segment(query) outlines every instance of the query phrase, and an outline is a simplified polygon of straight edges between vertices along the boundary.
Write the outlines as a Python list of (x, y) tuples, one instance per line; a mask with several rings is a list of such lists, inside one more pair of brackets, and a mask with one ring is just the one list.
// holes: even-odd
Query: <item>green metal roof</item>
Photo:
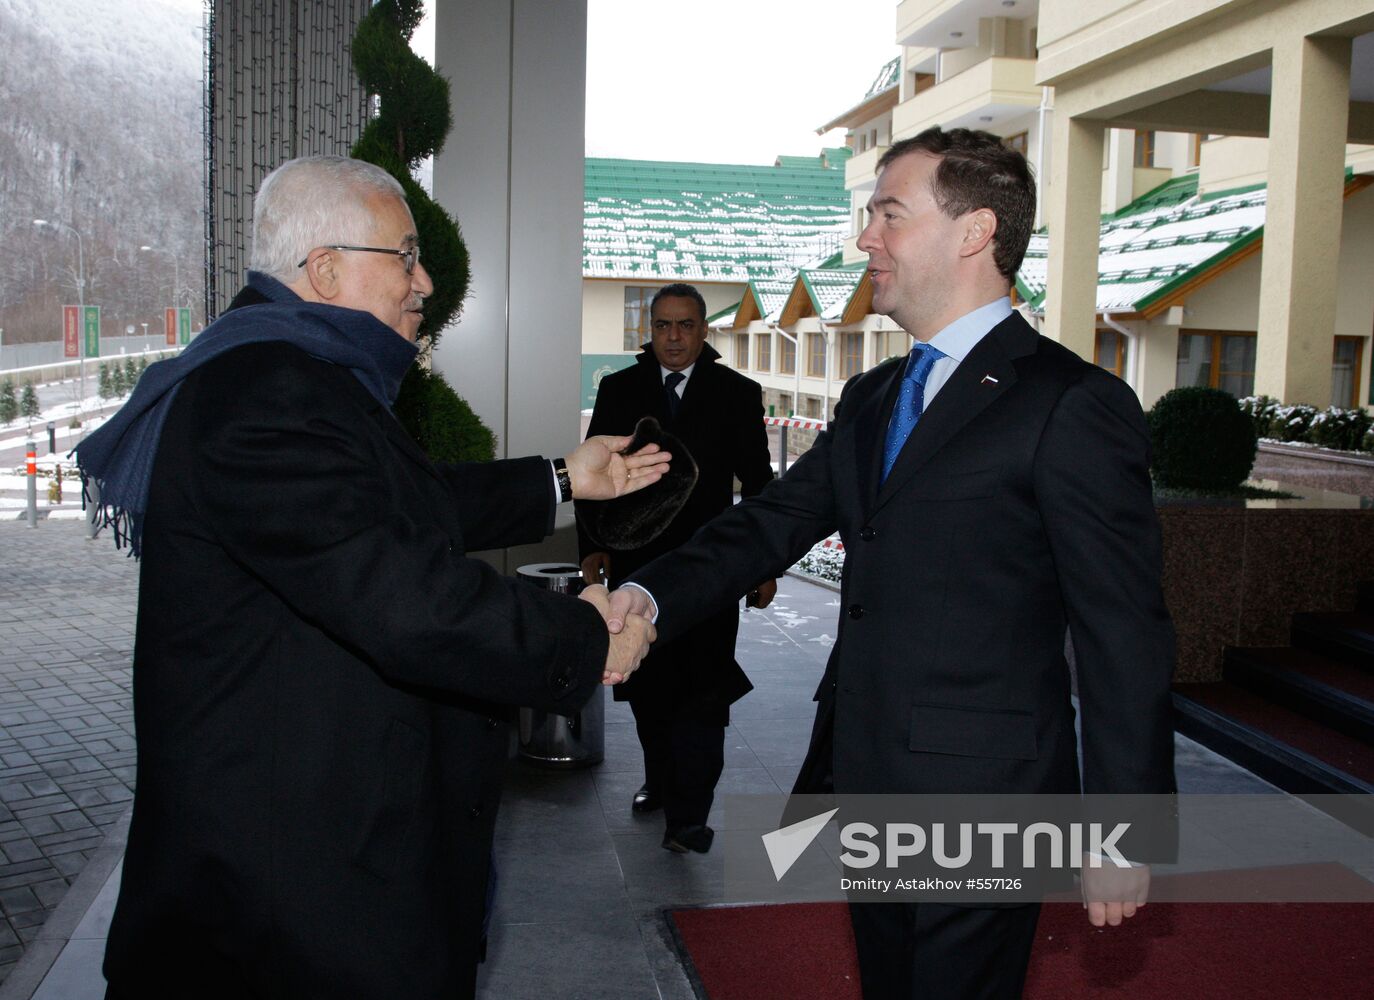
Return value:
[(826, 164), (821, 155), (780, 158), (777, 166), (732, 165), (588, 158), (585, 169), (583, 275), (587, 277), (662, 280), (748, 281), (752, 278), (791, 278), (799, 268), (834, 254), (848, 234), (849, 195), (844, 186), (843, 162)]
[[(1196, 175), (1173, 178), (1113, 213), (1101, 217), (1097, 312), (1141, 312), (1201, 273), (1243, 250), (1261, 236), (1265, 217), (1266, 187), (1259, 185), (1198, 196)], [(1048, 234), (1043, 230), (1034, 234), (1017, 278), (1018, 293), (1037, 310), (1043, 309), (1046, 291)]]
[(863, 277), (863, 267), (851, 269), (831, 269), (821, 268), (801, 270), (800, 277), (818, 316), (825, 320), (834, 320), (840, 318)]
[(900, 57), (895, 57), (883, 66), (863, 97), (865, 101), (897, 85), (900, 78)]

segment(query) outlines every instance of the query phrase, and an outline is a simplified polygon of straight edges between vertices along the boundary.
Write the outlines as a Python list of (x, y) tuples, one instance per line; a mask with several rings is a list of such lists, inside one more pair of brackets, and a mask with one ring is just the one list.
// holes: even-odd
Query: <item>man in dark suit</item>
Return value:
[[(782, 479), (701, 529), (690, 544), (640, 571), (612, 597), (593, 591), (613, 630), (630, 609), (654, 614), (664, 643), (761, 571), (779, 572), (834, 529), (842, 533), (846, 554), (839, 635), (819, 690), (816, 726), (796, 791), (850, 793), (1078, 793), (1080, 777), (1064, 642), (1066, 626), (1073, 641), (1083, 733), (1081, 789), (1089, 793), (1171, 793), (1174, 789), (1169, 683), (1174, 662), (1173, 631), (1161, 596), (1161, 536), (1150, 493), (1147, 428), (1130, 387), (1035, 332), (1012, 308), (1006, 295), (1026, 249), (1034, 215), (1035, 185), (1024, 158), (987, 133), (936, 128), (894, 144), (884, 156), (859, 246), (868, 253), (875, 311), (894, 318), (915, 340), (911, 357), (885, 363), (849, 381), (832, 425)], [(865, 997), (1018, 997), (1033, 941), (1038, 906), (976, 908), (927, 903), (851, 904)], [(1150, 869), (1142, 865), (1106, 877), (1085, 869), (1085, 899), (1092, 924), (1118, 924), (1146, 899)]]
[(412, 442), (390, 412), (400, 380), (415, 358), (421, 304), (432, 289), (401, 186), (381, 168), (340, 157), (313, 157), (284, 164), (265, 179), (255, 200), (253, 268), (231, 310), (176, 359), (151, 367), (124, 411), (78, 449), (84, 473), (100, 485), (107, 513), (143, 560), (133, 673), (138, 762), (135, 805), (105, 964), (110, 996), (442, 998), (472, 997), (487, 895), (490, 852), (514, 705), (569, 712), (646, 651), (651, 627), (640, 621), (620, 643), (590, 606), (502, 576), (464, 551), (537, 541), (551, 531), (556, 503), (574, 496), (609, 498), (659, 477), (663, 455), (623, 458), (628, 439), (589, 439), (564, 460), (531, 459), (437, 467)]
[[(685, 447), (696, 463), (699, 477), (686, 502), (658, 538), (638, 547), (614, 548), (588, 531), (586, 516), (578, 517), (583, 574), (587, 583), (618, 582), (643, 565), (684, 543), (696, 529), (733, 504), (734, 480), (739, 478), (742, 497), (756, 495), (773, 476), (763, 416), (761, 386), (717, 362), (719, 355), (706, 341), (705, 301), (695, 286), (678, 282), (659, 289), (651, 303), (651, 339), (631, 367), (602, 379), (587, 434), (631, 434), (640, 418), (651, 415)], [(636, 813), (665, 809), (664, 848), (678, 852), (709, 850), (714, 834), (706, 822), (724, 762), (724, 734), (731, 704), (753, 688), (734, 657), (739, 613), (731, 605), (653, 651), (633, 678), (615, 689), (615, 699), (630, 701), (645, 761), (645, 781), (631, 804)], [(766, 608), (776, 592), (776, 581), (769, 579), (750, 590), (749, 604)]]

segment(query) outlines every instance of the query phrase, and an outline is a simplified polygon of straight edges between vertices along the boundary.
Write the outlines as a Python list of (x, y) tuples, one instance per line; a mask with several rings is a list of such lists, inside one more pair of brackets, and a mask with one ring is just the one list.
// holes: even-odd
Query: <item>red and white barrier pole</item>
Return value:
[(37, 524), (36, 451), (36, 443), (31, 440), (26, 442), (27, 511), (30, 527), (36, 528)]

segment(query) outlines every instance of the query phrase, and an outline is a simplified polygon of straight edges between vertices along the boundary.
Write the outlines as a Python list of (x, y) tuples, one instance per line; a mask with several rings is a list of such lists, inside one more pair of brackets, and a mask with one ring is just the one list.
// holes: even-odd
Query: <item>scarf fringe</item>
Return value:
[(104, 492), (104, 480), (87, 475), (85, 469), (80, 469), (82, 480), (82, 509), (89, 512), (94, 507), (95, 535), (107, 528), (111, 529), (117, 550), (128, 547), (128, 556), (138, 560), (141, 555), (140, 533), (136, 529), (136, 519), (133, 512), (122, 506), (103, 502), (98, 499)]

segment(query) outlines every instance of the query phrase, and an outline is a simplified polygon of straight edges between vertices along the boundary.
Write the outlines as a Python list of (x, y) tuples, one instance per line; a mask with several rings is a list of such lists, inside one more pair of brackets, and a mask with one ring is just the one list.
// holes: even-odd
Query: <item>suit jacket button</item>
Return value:
[(848, 616), (855, 620), (860, 619), (865, 615), (865, 610), (860, 604), (853, 604), (848, 609)]
[(479, 818), (483, 812), (483, 805), (479, 803), (471, 807), (470, 812), (470, 816), (474, 819)]
[(552, 684), (553, 688), (559, 692), (565, 691), (569, 687), (570, 683), (569, 679), (565, 676), (560, 675), (560, 676), (554, 678)]
[(859, 533), (861, 539), (865, 541), (872, 541), (876, 536), (876, 530), (870, 526), (864, 526)]
[(499, 720), (495, 718), (488, 718), (486, 724), (487, 730), (494, 730), (498, 728), (500, 724)]

